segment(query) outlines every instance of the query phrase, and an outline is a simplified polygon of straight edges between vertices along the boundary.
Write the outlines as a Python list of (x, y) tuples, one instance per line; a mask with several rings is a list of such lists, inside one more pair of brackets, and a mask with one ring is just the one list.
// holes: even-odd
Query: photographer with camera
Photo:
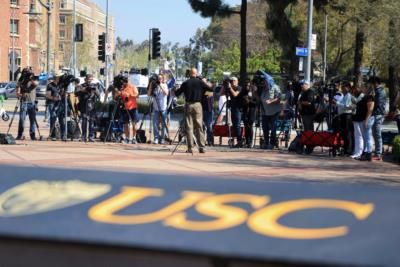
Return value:
[(242, 106), (243, 111), (242, 116), (243, 114), (243, 122), (245, 127), (245, 131), (246, 147), (251, 149), (253, 142), (253, 138), (254, 134), (253, 127), (254, 123), (256, 120), (256, 116), (257, 106), (260, 101), (257, 91), (257, 87), (253, 81), (247, 80), (246, 83), (245, 90), (243, 90), (243, 108)]
[[(169, 91), (166, 83), (165, 82), (165, 77), (162, 73), (161, 75), (151, 77), (148, 87), (147, 93), (149, 97), (152, 97), (153, 125), (154, 137), (153, 144), (164, 144), (164, 138), (168, 131), (166, 123), (167, 123), (167, 99)], [(161, 128), (161, 134), (160, 131), (160, 126)]]
[[(99, 96), (100, 96), (97, 84), (93, 84), (93, 74), (87, 74), (85, 78), (85, 82), (80, 86), (76, 88), (75, 94), (79, 100), (78, 108), (82, 118), (82, 125), (81, 123), (82, 131), (82, 136), (81, 138), (83, 142), (87, 142), (87, 138), (89, 137), (89, 142), (94, 142), (95, 135), (94, 126), (95, 121), (96, 117), (96, 113), (95, 104)], [(86, 135), (89, 129), (89, 136)]]
[(18, 132), (16, 140), (21, 140), (24, 138), (23, 136), (25, 121), (27, 114), (29, 117), (30, 125), (30, 129), (29, 131), (31, 140), (36, 140), (35, 134), (36, 126), (36, 89), (38, 85), (38, 77), (33, 74), (31, 67), (26, 67), (28, 68), (24, 68), (19, 79), (17, 83), (16, 91), (16, 95), (20, 102), (20, 113), (19, 119)]
[(183, 83), (179, 89), (174, 92), (177, 97), (183, 93), (186, 101), (185, 106), (186, 133), (188, 153), (192, 153), (193, 141), (193, 131), (196, 137), (200, 153), (205, 153), (205, 139), (203, 127), (203, 112), (201, 102), (204, 95), (206, 91), (212, 91), (211, 85), (207, 83), (205, 79), (200, 79), (198, 76), (197, 69), (193, 68), (190, 71), (190, 78)]
[(281, 92), (279, 87), (275, 84), (270, 84), (267, 79), (263, 79), (261, 83), (261, 88), (263, 89), (260, 96), (262, 105), (262, 126), (264, 138), (264, 149), (273, 149), (276, 144), (276, 126), (277, 128), (276, 122), (280, 113), (282, 109), (280, 101), (281, 97)]
[(64, 141), (66, 140), (65, 131), (65, 120), (64, 105), (61, 94), (63, 89), (57, 85), (54, 77), (50, 77), (46, 90), (46, 100), (48, 104), (48, 108), (50, 116), (50, 137), (53, 142), (57, 140), (56, 132), (56, 128), (55, 126), (57, 118), (58, 118), (60, 129), (62, 136), (62, 140)]
[(234, 132), (237, 139), (237, 144), (233, 147), (239, 148), (243, 147), (242, 133), (241, 128), (241, 121), (242, 119), (241, 112), (243, 101), (243, 96), (241, 93), (242, 88), (238, 84), (238, 80), (236, 77), (231, 77), (229, 80), (225, 80), (223, 84), (223, 90), (227, 97), (227, 106), (231, 113), (231, 118)]
[(127, 77), (123, 76), (121, 78), (121, 84), (120, 91), (116, 93), (116, 95), (124, 105), (125, 111), (122, 111), (122, 119), (124, 126), (124, 130), (125, 136), (123, 137), (125, 143), (135, 144), (137, 143), (136, 136), (136, 122), (138, 121), (137, 116), (137, 98), (139, 94), (137, 88), (129, 82)]

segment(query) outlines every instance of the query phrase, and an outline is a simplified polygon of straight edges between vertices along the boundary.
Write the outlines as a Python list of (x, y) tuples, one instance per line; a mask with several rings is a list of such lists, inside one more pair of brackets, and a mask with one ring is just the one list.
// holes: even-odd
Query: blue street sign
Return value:
[(306, 48), (296, 47), (296, 56), (305, 57), (309, 56), (308, 55), (308, 49)]

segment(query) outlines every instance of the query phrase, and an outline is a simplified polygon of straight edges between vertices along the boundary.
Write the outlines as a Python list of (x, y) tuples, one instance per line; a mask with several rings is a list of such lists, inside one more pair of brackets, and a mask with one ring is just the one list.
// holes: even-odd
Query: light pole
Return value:
[(73, 53), (72, 60), (73, 60), (72, 65), (73, 71), (73, 75), (76, 76), (76, 64), (77, 66), (76, 59), (76, 0), (74, 0), (73, 3), (73, 26), (72, 33), (73, 31), (72, 40), (72, 49)]
[[(43, 0), (38, 0), (38, 1), (47, 11), (47, 56), (46, 60), (47, 68), (47, 73), (49, 74), (51, 70), (50, 66), (51, 50), (51, 21), (52, 5), (51, 0), (48, 0), (46, 4), (41, 1)], [(24, 14), (31, 15), (41, 15), (41, 13), (37, 12), (35, 8), (35, 0), (32, 0), (30, 6), (29, 12), (28, 12)]]
[[(105, 88), (108, 88), (109, 82), (109, 72), (108, 68), (109, 62), (109, 56), (106, 48), (105, 61), (105, 65), (104, 74), (106, 75), (105, 80)], [(110, 1), (106, 0), (106, 41), (105, 39), (106, 47), (108, 47), (109, 45), (109, 28), (108, 24), (109, 12), (109, 2)]]
[(324, 42), (324, 57), (323, 74), (323, 80), (324, 84), (326, 82), (327, 64), (327, 40), (328, 22), (328, 14), (325, 14), (325, 25)]
[[(11, 61), (12, 59), (11, 66), (11, 81), (15, 81), (15, 42), (14, 29), (13, 31), (12, 38), (12, 42)], [(11, 14), (13, 22), (15, 22), (15, 9), (13, 7), (12, 11), (12, 14)]]
[(308, 53), (307, 57), (306, 66), (305, 80), (309, 81), (310, 83), (311, 79), (311, 72), (312, 52), (312, 39), (313, 19), (313, 0), (308, 0), (308, 12), (307, 41), (307, 45)]

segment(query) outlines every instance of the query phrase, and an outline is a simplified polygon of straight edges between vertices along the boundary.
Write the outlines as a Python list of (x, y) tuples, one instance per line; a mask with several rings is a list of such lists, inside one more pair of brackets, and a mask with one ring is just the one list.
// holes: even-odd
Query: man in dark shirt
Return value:
[(48, 107), (50, 116), (50, 136), (53, 141), (57, 141), (56, 130), (55, 126), (57, 119), (59, 120), (60, 130), (62, 135), (62, 139), (66, 141), (65, 130), (65, 121), (64, 104), (62, 101), (60, 93), (61, 88), (58, 88), (56, 82), (53, 78), (49, 78), (49, 82), (46, 89), (46, 99), (48, 103)]
[[(93, 83), (93, 74), (87, 74), (85, 79), (85, 83), (84, 83), (76, 89), (75, 95), (79, 98), (79, 109), (82, 119), (82, 141), (86, 143), (88, 135), (89, 135), (89, 142), (94, 142), (95, 133), (94, 124), (96, 116), (95, 102), (96, 102), (99, 96), (98, 85)], [(87, 134), (88, 130), (90, 134)]]
[(314, 91), (310, 89), (310, 85), (308, 81), (302, 81), (301, 84), (302, 93), (299, 100), (299, 104), (300, 114), (301, 114), (304, 131), (313, 131), (314, 129), (314, 118), (315, 114), (314, 97)]
[(20, 115), (19, 120), (17, 140), (25, 139), (23, 135), (26, 116), (29, 116), (30, 125), (29, 132), (31, 140), (36, 140), (35, 134), (36, 128), (36, 89), (38, 85), (38, 82), (32, 71), (29, 66), (22, 71), (21, 76), (18, 81), (16, 89), (16, 94), (20, 102)]
[(386, 107), (386, 102), (387, 100), (385, 91), (383, 86), (382, 86), (380, 78), (376, 77), (372, 77), (368, 80), (368, 84), (374, 88), (375, 90), (374, 106), (373, 117), (374, 120), (372, 130), (373, 128), (373, 132), (375, 143), (375, 154), (372, 160), (382, 160), (383, 145), (382, 136), (382, 124), (383, 124)]
[(243, 93), (241, 93), (241, 88), (238, 84), (238, 80), (235, 76), (230, 78), (230, 83), (227, 84), (227, 88), (223, 88), (227, 91), (225, 92), (228, 97), (228, 106), (230, 109), (233, 128), (235, 132), (235, 135), (237, 139), (237, 143), (235, 147), (241, 147), (243, 146), (241, 126), (241, 121), (242, 119), (241, 112), (243, 100)]
[(203, 128), (203, 112), (201, 102), (204, 95), (206, 91), (212, 91), (211, 86), (206, 83), (204, 79), (200, 80), (197, 76), (197, 69), (192, 68), (190, 72), (190, 78), (182, 84), (180, 88), (175, 92), (176, 96), (184, 94), (186, 102), (185, 107), (185, 116), (188, 153), (192, 153), (193, 139), (193, 131), (196, 137), (200, 153), (205, 153), (205, 140)]

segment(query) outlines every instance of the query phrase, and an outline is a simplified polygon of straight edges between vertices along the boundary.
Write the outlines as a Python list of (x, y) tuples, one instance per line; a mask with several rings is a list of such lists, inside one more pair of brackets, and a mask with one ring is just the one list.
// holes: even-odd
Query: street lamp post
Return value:
[(74, 0), (73, 3), (73, 26), (72, 33), (73, 31), (72, 40), (72, 49), (73, 53), (72, 60), (73, 75), (76, 76), (76, 67), (77, 63), (76, 56), (76, 0)]
[[(50, 67), (51, 49), (51, 19), (52, 7), (51, 0), (48, 0), (46, 4), (41, 1), (43, 0), (38, 0), (38, 1), (47, 11), (47, 56), (46, 60), (47, 66), (47, 73), (50, 73), (51, 69)], [(29, 12), (28, 12), (24, 14), (31, 15), (41, 15), (41, 13), (38, 13), (35, 8), (35, 0), (32, 0), (31, 3)]]
[(307, 58), (306, 67), (305, 80), (310, 81), (311, 81), (311, 74), (312, 50), (312, 39), (313, 19), (313, 0), (308, 0), (308, 12), (307, 41), (308, 54)]
[[(15, 81), (15, 40), (14, 31), (13, 29), (12, 38), (12, 43), (11, 60), (11, 81)], [(15, 22), (15, 9), (12, 9), (12, 14), (11, 14), (13, 22)]]
[[(106, 75), (105, 80), (105, 87), (108, 88), (109, 80), (109, 71), (108, 67), (110, 59), (110, 58), (106, 50), (105, 61), (105, 65), (104, 74)], [(105, 43), (106, 41), (106, 46), (108, 46), (109, 40), (109, 27), (108, 23), (109, 17), (109, 2), (110, 1), (106, 0), (106, 38)]]

